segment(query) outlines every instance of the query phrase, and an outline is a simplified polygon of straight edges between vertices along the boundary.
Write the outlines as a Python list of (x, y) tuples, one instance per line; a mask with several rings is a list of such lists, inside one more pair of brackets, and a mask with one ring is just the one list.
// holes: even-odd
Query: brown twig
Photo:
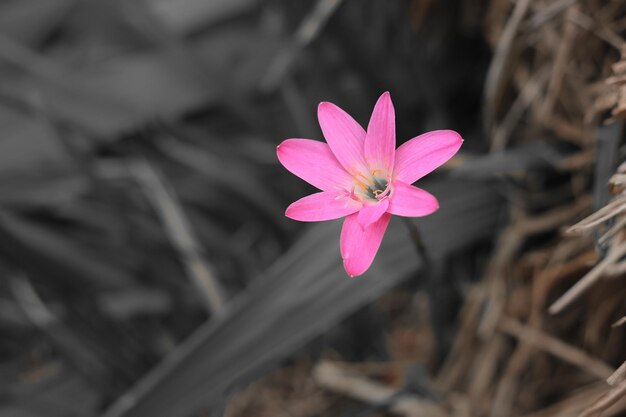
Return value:
[(597, 400), (594, 404), (583, 411), (578, 417), (599, 417), (601, 413), (609, 408), (620, 400), (626, 397), (626, 381), (622, 381), (607, 393)]
[(605, 380), (613, 371), (611, 367), (599, 360), (591, 357), (582, 351), (553, 337), (548, 335), (540, 330), (525, 326), (516, 320), (504, 316), (499, 323), (499, 329), (506, 333), (515, 337), (560, 359), (577, 366), (586, 372)]
[(550, 306), (549, 311), (552, 314), (556, 314), (560, 312), (584, 293), (588, 290), (601, 278), (605, 275), (607, 268), (616, 263), (620, 258), (626, 254), (626, 243), (622, 243), (616, 247), (612, 247), (607, 256), (582, 278), (571, 288)]
[(319, 384), (328, 389), (373, 405), (378, 405), (389, 403), (391, 411), (398, 414), (411, 417), (427, 416), (432, 417), (445, 417), (450, 415), (441, 406), (431, 401), (408, 394), (400, 394), (397, 390), (369, 380), (355, 374), (345, 371), (335, 364), (328, 362), (322, 362), (314, 368), (314, 377)]

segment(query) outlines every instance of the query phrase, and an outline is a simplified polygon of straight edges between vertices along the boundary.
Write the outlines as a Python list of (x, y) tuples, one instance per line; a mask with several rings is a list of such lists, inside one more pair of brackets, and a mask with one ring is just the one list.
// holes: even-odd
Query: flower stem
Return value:
[(458, 303), (454, 290), (448, 285), (445, 279), (446, 265), (438, 259), (435, 262), (428, 252), (424, 244), (418, 229), (417, 225), (407, 218), (403, 218), (404, 223), (408, 229), (416, 250), (422, 261), (421, 269), (418, 274), (423, 278), (422, 289), (427, 293), (431, 325), (434, 334), (435, 342), (436, 355), (432, 364), (434, 369), (438, 369), (446, 358), (450, 350), (451, 342), (449, 331), (451, 327), (450, 314), (451, 308), (454, 312), (454, 303)]
[(420, 257), (424, 263), (423, 267), (426, 269), (430, 263), (430, 257), (424, 244), (419, 231), (418, 227), (408, 218), (402, 218), (408, 230), (417, 252)]

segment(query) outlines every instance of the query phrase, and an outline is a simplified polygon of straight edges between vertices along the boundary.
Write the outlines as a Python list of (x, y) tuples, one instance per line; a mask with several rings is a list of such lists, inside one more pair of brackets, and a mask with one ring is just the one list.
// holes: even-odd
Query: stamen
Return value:
[(380, 200), (381, 199), (387, 196), (391, 191), (391, 188), (388, 184), (386, 188), (384, 191), (377, 190), (375, 190), (380, 192), (378, 195), (375, 191), (374, 193), (376, 198)]
[(356, 188), (352, 187), (349, 197), (353, 200), (359, 202), (361, 201), (359, 197), (355, 194), (355, 189)]
[(368, 188), (369, 187), (365, 184), (355, 179), (356, 185), (358, 185), (361, 189), (362, 191), (366, 191)]
[[(370, 187), (372, 180), (371, 178), (368, 178), (361, 173), (359, 172), (353, 178), (356, 184), (360, 187), (363, 192), (366, 192)], [(359, 176), (363, 181), (359, 180)]]
[(370, 183), (372, 182), (372, 178), (369, 178), (364, 175), (363, 174), (359, 172), (355, 177), (355, 179), (359, 177), (365, 181), (366, 183)]

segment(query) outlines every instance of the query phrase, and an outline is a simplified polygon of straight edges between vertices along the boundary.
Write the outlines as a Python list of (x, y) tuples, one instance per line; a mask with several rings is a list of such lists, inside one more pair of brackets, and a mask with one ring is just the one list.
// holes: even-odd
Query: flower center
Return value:
[(355, 189), (362, 198), (375, 201), (379, 201), (385, 198), (390, 193), (389, 180), (383, 176), (377, 175), (379, 171), (374, 171), (368, 176), (362, 174), (358, 174), (354, 177)]
[(366, 197), (373, 199), (378, 199), (382, 198), (387, 194), (388, 190), (388, 182), (386, 179), (378, 178), (373, 178), (372, 184), (366, 188)]

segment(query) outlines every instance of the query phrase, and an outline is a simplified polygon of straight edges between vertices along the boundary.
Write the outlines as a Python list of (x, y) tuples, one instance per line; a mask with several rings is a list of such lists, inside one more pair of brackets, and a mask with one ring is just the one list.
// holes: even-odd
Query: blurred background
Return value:
[[(0, 417), (210, 417), (322, 416), (528, 417), (626, 415), (626, 330), (625, 243), (626, 174), (623, 126), (626, 108), (626, 4), (621, 0), (140, 0), (0, 0)], [(441, 209), (431, 216), (406, 222), (394, 217), (372, 268), (359, 279), (347, 279), (339, 255), (339, 221), (305, 225), (283, 217), (286, 206), (313, 190), (278, 164), (274, 148), (289, 137), (323, 139), (315, 117), (318, 102), (331, 100), (366, 125), (377, 97), (388, 89), (396, 106), (398, 143), (433, 129), (455, 129), (466, 139), (460, 154), (419, 184), (439, 198)], [(418, 229), (427, 256), (414, 244)]]

